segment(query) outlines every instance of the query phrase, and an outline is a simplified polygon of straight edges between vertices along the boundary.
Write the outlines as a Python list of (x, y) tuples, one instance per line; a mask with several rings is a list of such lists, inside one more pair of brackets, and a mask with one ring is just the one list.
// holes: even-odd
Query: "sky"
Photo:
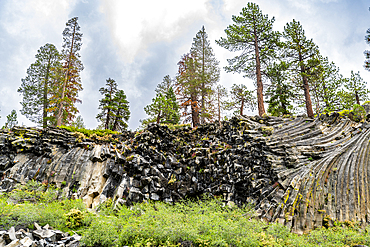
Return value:
[[(85, 68), (81, 73), (83, 89), (79, 94), (82, 103), (77, 105), (86, 127), (92, 129), (97, 127), (99, 123), (97, 119), (99, 101), (102, 97), (98, 90), (105, 85), (106, 79), (111, 78), (117, 82), (118, 88), (124, 90), (130, 103), (131, 116), (129, 120), (129, 129), (136, 130), (140, 124), (139, 120), (147, 118), (144, 107), (150, 103), (155, 94), (154, 90), (167, 74), (175, 78), (178, 69), (177, 64), (183, 54), (188, 53), (195, 35), (204, 25), (216, 57), (220, 61), (221, 73), (219, 83), (229, 88), (234, 84), (246, 84), (249, 89), (254, 89), (253, 82), (240, 74), (226, 73), (222, 68), (227, 65), (227, 59), (238, 55), (217, 45), (214, 41), (226, 36), (224, 30), (232, 23), (231, 16), (239, 14), (249, 1), (235, 0), (135, 0), (60, 0), (56, 1), (44, 0), (0, 0), (0, 126), (4, 125), (7, 116), (14, 108), (17, 112), (19, 125), (36, 126), (20, 113), (22, 97), (17, 91), (21, 84), (21, 79), (26, 77), (27, 68), (33, 63), (38, 49), (47, 43), (54, 44), (60, 52), (62, 44), (62, 33), (68, 20), (77, 16), (82, 34), (81, 60)], [(366, 30), (370, 27), (369, 1), (361, 0), (255, 0), (262, 12), (271, 18), (275, 17), (274, 30), (283, 31), (285, 25), (294, 19), (300, 21), (307, 36), (319, 46), (321, 54), (326, 56), (338, 66), (342, 75), (349, 78), (351, 70), (359, 73), (370, 86), (370, 73), (363, 68), (364, 60), (363, 52), (370, 48), (365, 41)], [(247, 112), (253, 116), (257, 112)]]

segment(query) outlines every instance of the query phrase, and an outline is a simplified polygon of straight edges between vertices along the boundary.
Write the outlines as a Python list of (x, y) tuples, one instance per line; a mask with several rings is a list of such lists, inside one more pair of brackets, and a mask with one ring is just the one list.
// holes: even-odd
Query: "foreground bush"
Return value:
[(3, 229), (7, 230), (13, 226), (19, 226), (25, 228), (29, 228), (33, 229), (33, 223), (36, 222), (42, 225), (48, 224), (54, 228), (64, 231), (68, 231), (71, 229), (66, 226), (66, 214), (72, 209), (78, 209), (87, 214), (86, 209), (82, 201), (83, 200), (69, 200), (64, 197), (59, 190), (55, 189), (51, 186), (47, 187), (38, 183), (32, 181), (25, 185), (21, 185), (9, 193), (0, 194), (0, 230)]

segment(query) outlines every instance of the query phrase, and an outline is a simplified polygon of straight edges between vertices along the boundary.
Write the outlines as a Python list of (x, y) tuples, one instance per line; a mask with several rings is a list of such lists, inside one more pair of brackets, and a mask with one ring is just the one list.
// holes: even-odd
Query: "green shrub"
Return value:
[(163, 126), (167, 126), (170, 130), (174, 130), (188, 127), (192, 127), (191, 126), (190, 124), (160, 124)]
[(353, 120), (357, 122), (359, 122), (364, 119), (365, 119), (366, 115), (366, 113), (365, 109), (361, 106), (357, 104), (356, 103), (353, 107), (353, 110), (351, 111), (353, 115)]
[(72, 209), (66, 214), (65, 215), (65, 225), (69, 228), (73, 229), (82, 226), (82, 224), (84, 217), (83, 213), (78, 209)]

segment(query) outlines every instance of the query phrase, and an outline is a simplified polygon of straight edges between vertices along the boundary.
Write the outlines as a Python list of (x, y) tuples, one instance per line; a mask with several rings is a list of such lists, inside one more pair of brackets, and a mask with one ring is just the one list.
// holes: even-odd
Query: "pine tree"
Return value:
[(114, 99), (115, 95), (118, 91), (117, 86), (117, 84), (114, 79), (110, 78), (106, 80), (106, 87), (99, 88), (99, 92), (105, 97), (103, 99), (99, 100), (100, 104), (99, 103), (99, 108), (101, 111), (96, 117), (97, 119), (103, 123), (104, 123), (105, 129), (112, 129), (113, 127), (113, 123), (114, 113), (113, 111), (115, 107), (114, 104)]
[(48, 113), (50, 105), (50, 98), (53, 91), (53, 80), (55, 72), (61, 65), (60, 62), (60, 55), (56, 48), (53, 44), (46, 44), (40, 48), (35, 56), (36, 60), (27, 70), (27, 76), (23, 79), (21, 79), (22, 83), (18, 91), (19, 93), (23, 94), (23, 100), (21, 103), (22, 106), (21, 113), (33, 122), (40, 124), (45, 128), (48, 126), (48, 121), (52, 117)]
[(229, 106), (231, 109), (235, 109), (235, 114), (243, 115), (244, 110), (245, 108), (249, 108), (253, 111), (256, 105), (256, 99), (253, 95), (252, 91), (248, 90), (246, 86), (242, 84), (236, 85), (238, 84), (233, 84), (230, 94), (232, 98), (232, 101), (228, 102)]
[(269, 62), (276, 57), (274, 50), (277, 48), (279, 37), (279, 33), (272, 31), (272, 27), (275, 20), (274, 17), (270, 20), (267, 15), (263, 15), (258, 5), (254, 3), (248, 3), (247, 7), (244, 7), (240, 13), (240, 16), (232, 16), (233, 24), (228, 26), (225, 32), (228, 38), (222, 38), (215, 43), (231, 51), (241, 51), (241, 54), (231, 59), (227, 60), (230, 65), (225, 67), (226, 72), (232, 72), (245, 73), (245, 77), (256, 79), (258, 104), (258, 111), (260, 116), (265, 114), (263, 95), (263, 91), (262, 74)]
[(7, 117), (7, 122), (5, 124), (5, 128), (7, 129), (11, 129), (18, 124), (17, 118), (17, 114), (15, 110), (12, 110), (10, 114)]
[(144, 108), (145, 112), (150, 116), (149, 118), (141, 121), (144, 126), (155, 121), (157, 124), (161, 123), (174, 124), (178, 124), (180, 119), (179, 108), (176, 100), (176, 96), (173, 90), (172, 85), (172, 80), (168, 75), (164, 77), (163, 82), (157, 85), (155, 98), (152, 99), (152, 104), (148, 105)]
[(352, 109), (353, 106), (356, 102), (355, 96), (352, 92), (348, 92), (343, 89), (341, 89), (338, 93), (339, 98), (340, 102), (340, 110), (344, 110), (344, 109), (348, 110)]
[(173, 124), (179, 124), (180, 118), (179, 107), (177, 101), (176, 96), (172, 87), (171, 86), (167, 92), (166, 91), (165, 97), (168, 103), (167, 104), (169, 109), (165, 114), (165, 119), (164, 123)]
[(340, 109), (340, 104), (339, 91), (342, 86), (344, 80), (342, 75), (339, 73), (339, 69), (333, 62), (329, 62), (328, 58), (326, 57), (319, 56), (320, 64), (312, 70), (310, 72), (308, 78), (309, 84), (312, 89), (313, 99), (317, 114), (323, 111), (334, 111)]
[(112, 130), (115, 131), (122, 131), (127, 129), (128, 125), (127, 121), (129, 120), (130, 114), (129, 107), (129, 103), (126, 98), (126, 96), (123, 90), (118, 90), (115, 95), (113, 99), (113, 109), (112, 107), (113, 119), (112, 118), (113, 125)]
[(344, 85), (345, 89), (347, 89), (353, 95), (354, 100), (356, 101), (352, 103), (360, 105), (360, 101), (364, 101), (368, 99), (368, 95), (370, 92), (366, 87), (367, 82), (364, 81), (360, 75), (360, 72), (354, 73), (352, 70), (350, 78), (346, 79)]
[(78, 115), (74, 121), (72, 122), (71, 126), (76, 128), (79, 129), (84, 129), (85, 127), (85, 125), (83, 119), (81, 115)]
[(166, 75), (163, 79), (163, 81), (159, 84), (157, 86), (155, 90), (156, 93), (163, 93), (161, 94), (168, 92), (171, 87), (172, 87), (173, 83), (173, 82), (170, 76), (168, 75)]
[(222, 113), (224, 112), (224, 111), (229, 109), (228, 103), (224, 99), (228, 97), (228, 92), (226, 88), (225, 87), (221, 85), (217, 85), (215, 91), (215, 100), (217, 103), (217, 108), (216, 115), (220, 128), (221, 126)]
[(319, 53), (318, 48), (312, 40), (307, 39), (307, 38), (301, 24), (293, 19), (293, 21), (285, 25), (283, 35), (286, 40), (284, 44), (285, 54), (288, 59), (288, 63), (290, 64), (290, 70), (293, 75), (299, 75), (301, 79), (297, 86), (304, 89), (304, 98), (307, 113), (308, 117), (313, 118), (314, 116), (312, 105), (308, 76), (311, 70), (319, 64), (318, 59), (318, 55)]
[(197, 33), (195, 38), (193, 40), (192, 46), (190, 52), (195, 59), (196, 63), (195, 69), (195, 73), (198, 81), (200, 96), (200, 124), (203, 124), (213, 117), (209, 110), (211, 109), (211, 102), (207, 101), (207, 99), (211, 99), (214, 92), (212, 88), (219, 80), (220, 75), (219, 62), (215, 57), (213, 50), (210, 45), (210, 41), (208, 39), (208, 35), (205, 30), (204, 25), (201, 30)]
[(269, 98), (268, 103), (269, 103), (268, 108), (268, 112), (273, 116), (278, 116), (291, 115), (293, 108), (292, 101), (294, 98), (293, 87), (289, 81), (287, 72), (288, 66), (285, 62), (281, 61), (279, 64), (275, 63), (267, 68), (267, 74), (270, 79), (271, 84), (268, 88), (266, 94)]
[(62, 57), (64, 62), (63, 67), (64, 68), (63, 72), (64, 78), (60, 85), (57, 86), (60, 88), (60, 95), (59, 99), (57, 103), (58, 107), (57, 122), (57, 126), (61, 125), (64, 119), (63, 116), (67, 115), (67, 121), (71, 121), (75, 116), (78, 111), (74, 104), (77, 102), (81, 102), (78, 98), (78, 92), (82, 90), (82, 86), (81, 82), (80, 73), (83, 69), (83, 65), (79, 58), (80, 58), (79, 51), (81, 49), (82, 41), (81, 43), (82, 34), (80, 31), (80, 27), (78, 24), (78, 17), (74, 17), (66, 23), (66, 27), (63, 32), (63, 44)]
[(184, 122), (191, 122), (193, 127), (197, 127), (200, 123), (199, 113), (200, 111), (200, 104), (199, 100), (200, 94), (200, 82), (197, 77), (196, 68), (197, 63), (196, 58), (191, 54), (184, 54), (178, 64), (179, 68), (178, 73), (175, 84), (175, 92), (179, 101), (179, 108), (183, 111), (182, 116), (184, 118)]

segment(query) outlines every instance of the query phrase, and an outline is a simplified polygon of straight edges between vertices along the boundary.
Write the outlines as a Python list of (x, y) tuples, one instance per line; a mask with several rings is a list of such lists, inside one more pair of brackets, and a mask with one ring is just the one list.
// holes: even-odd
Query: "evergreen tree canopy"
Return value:
[(163, 79), (163, 81), (157, 85), (156, 89), (155, 90), (156, 93), (160, 93), (164, 94), (169, 91), (170, 87), (171, 88), (173, 84), (173, 82), (170, 76), (168, 75), (166, 75)]
[(99, 103), (99, 108), (101, 111), (96, 117), (98, 120), (104, 123), (105, 129), (112, 129), (113, 127), (113, 121), (114, 115), (113, 111), (115, 107), (114, 103), (114, 99), (115, 95), (118, 91), (117, 86), (117, 84), (114, 79), (108, 78), (106, 81), (106, 87), (99, 88), (99, 92), (105, 97), (103, 99), (99, 100), (100, 104)]
[(10, 129), (17, 125), (18, 123), (17, 119), (17, 115), (16, 110), (12, 110), (10, 114), (7, 117), (7, 122), (5, 124), (5, 128)]
[(268, 77), (270, 78), (271, 84), (268, 88), (266, 95), (269, 96), (268, 104), (269, 102), (268, 111), (272, 116), (280, 116), (293, 114), (292, 113), (293, 108), (292, 101), (294, 98), (293, 87), (288, 79), (289, 76), (287, 71), (288, 65), (283, 61), (279, 63), (280, 64), (275, 63), (268, 67), (267, 72)]
[(316, 114), (317, 114), (323, 111), (334, 111), (340, 109), (340, 103), (339, 92), (344, 80), (342, 75), (339, 73), (339, 69), (333, 62), (329, 62), (328, 58), (326, 57), (319, 56), (320, 64), (311, 71), (308, 78), (309, 83), (311, 88), (312, 88), (313, 100), (315, 102)]
[(228, 97), (228, 92), (226, 88), (220, 84), (216, 86), (215, 93), (215, 100), (217, 104), (216, 116), (220, 127), (221, 127), (221, 124), (222, 114), (224, 111), (229, 109), (229, 105), (227, 101), (224, 100)]
[(57, 119), (57, 126), (60, 126), (64, 122), (68, 122), (72, 121), (78, 111), (74, 104), (78, 102), (81, 103), (81, 100), (78, 99), (78, 92), (83, 89), (81, 82), (80, 73), (84, 68), (80, 59), (79, 50), (81, 49), (82, 41), (81, 43), (82, 35), (78, 21), (78, 17), (74, 17), (66, 23), (66, 27), (63, 32), (63, 43), (62, 48), (63, 70), (59, 71), (63, 73), (64, 79), (57, 84), (56, 86), (59, 90), (56, 97), (53, 97), (58, 108)]
[(252, 91), (248, 90), (246, 86), (242, 84), (236, 85), (238, 84), (234, 84), (230, 92), (232, 99), (233, 100), (227, 104), (229, 104), (229, 108), (234, 109), (235, 109), (235, 114), (243, 115), (244, 110), (245, 108), (249, 108), (253, 111), (256, 105), (256, 99), (253, 95)]
[(360, 101), (363, 101), (368, 100), (368, 95), (370, 92), (367, 88), (366, 86), (367, 82), (364, 81), (360, 75), (360, 72), (354, 73), (352, 70), (350, 78), (346, 79), (344, 83), (344, 87), (352, 94), (355, 100), (356, 101), (352, 103), (360, 105)]
[(308, 75), (313, 68), (319, 65), (319, 61), (318, 58), (319, 52), (318, 48), (315, 43), (307, 38), (300, 22), (293, 19), (293, 21), (289, 23), (288, 22), (284, 28), (283, 36), (286, 40), (283, 46), (285, 51), (285, 55), (290, 66), (290, 71), (294, 77), (294, 75), (299, 75), (300, 79), (297, 85), (298, 87), (303, 89), (304, 93), (304, 98), (307, 113), (308, 117), (314, 117), (311, 100), (309, 83), (308, 79)]
[(178, 97), (180, 107), (184, 118), (184, 122), (191, 122), (194, 127), (207, 122), (212, 121), (214, 115), (212, 102), (214, 93), (213, 86), (218, 82), (220, 72), (219, 63), (216, 59), (207, 36), (204, 26), (196, 35), (193, 41), (190, 53), (184, 55), (178, 63), (179, 67), (178, 74), (176, 78), (175, 92)]
[(162, 123), (173, 124), (178, 124), (180, 119), (179, 108), (176, 100), (176, 96), (173, 90), (172, 85), (172, 80), (168, 75), (164, 77), (164, 81), (156, 86), (158, 87), (154, 90), (157, 92), (155, 98), (152, 99), (152, 104), (148, 105), (144, 108), (145, 112), (151, 117), (142, 121), (143, 125), (147, 125), (149, 123), (155, 122), (158, 124)]
[(113, 114), (113, 126), (112, 130), (115, 131), (122, 131), (127, 129), (128, 127), (128, 122), (130, 115), (129, 107), (129, 103), (126, 98), (126, 96), (123, 90), (118, 90), (115, 95), (113, 101), (113, 106), (112, 110)]
[(210, 45), (210, 41), (208, 39), (208, 35), (205, 30), (204, 25), (201, 30), (197, 33), (195, 38), (193, 38), (192, 46), (190, 52), (193, 56), (196, 62), (195, 71), (199, 87), (200, 109), (200, 124), (203, 124), (212, 119), (211, 104), (212, 95), (214, 92), (212, 88), (219, 80), (220, 72), (219, 66), (219, 62), (215, 57), (213, 50)]
[(240, 13), (240, 16), (232, 16), (233, 24), (229, 25), (225, 31), (227, 37), (216, 41), (217, 44), (233, 52), (240, 52), (240, 54), (231, 59), (227, 60), (229, 65), (224, 68), (228, 72), (244, 73), (246, 77), (256, 79), (258, 104), (258, 110), (260, 117), (265, 113), (263, 97), (263, 91), (262, 74), (271, 60), (275, 59), (275, 50), (277, 47), (279, 40), (279, 33), (272, 30), (272, 29), (275, 18), (269, 19), (267, 15), (263, 15), (258, 5), (254, 3), (248, 3), (247, 7), (244, 7)]
[(85, 125), (83, 119), (81, 115), (78, 115), (76, 119), (72, 122), (71, 126), (76, 128), (79, 129), (84, 129), (85, 127)]
[(104, 128), (109, 129), (115, 131), (121, 131), (126, 130), (128, 126), (127, 122), (130, 116), (129, 106), (129, 102), (127, 101), (126, 96), (123, 90), (117, 89), (117, 84), (114, 79), (110, 78), (106, 80), (106, 87), (99, 88), (99, 92), (105, 97), (103, 99), (99, 100), (100, 104), (99, 103), (99, 108), (101, 111), (96, 117), (100, 122), (104, 123)]
[(176, 89), (175, 92), (179, 101), (179, 106), (183, 112), (181, 117), (184, 117), (184, 122), (191, 122), (194, 128), (200, 124), (199, 114), (200, 108), (199, 98), (200, 94), (199, 85), (199, 80), (197, 80), (196, 67), (196, 58), (191, 54), (184, 54), (178, 64), (179, 68), (178, 73), (175, 84)]
[(21, 113), (33, 122), (40, 124), (45, 128), (48, 124), (48, 120), (51, 120), (52, 116), (47, 112), (53, 111), (50, 104), (50, 98), (53, 93), (54, 87), (54, 82), (55, 74), (61, 66), (60, 61), (60, 55), (56, 48), (53, 44), (46, 44), (37, 51), (36, 57), (36, 61), (30, 65), (30, 66), (27, 70), (27, 76), (23, 79), (21, 79), (22, 83), (18, 91), (23, 97)]

